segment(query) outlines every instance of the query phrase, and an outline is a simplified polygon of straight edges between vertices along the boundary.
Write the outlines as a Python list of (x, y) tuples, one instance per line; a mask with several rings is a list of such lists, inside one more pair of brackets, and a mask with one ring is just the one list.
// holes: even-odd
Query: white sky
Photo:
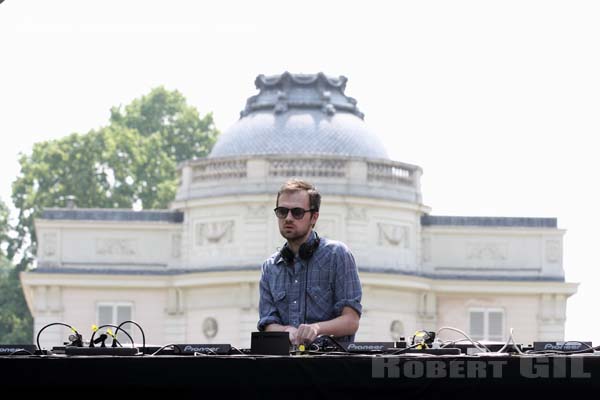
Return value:
[(596, 175), (599, 170), (597, 139), (600, 123), (600, 1), (413, 1), (401, 2), (305, 1), (292, 3), (277, 1), (45, 1), (5, 0), (0, 7), (0, 198), (8, 203), (11, 184), (18, 172), (17, 153), (30, 151), (33, 143), (95, 128), (107, 123), (111, 106), (127, 103), (159, 85), (178, 90), (203, 114), (212, 111), (221, 132), (236, 121), (247, 97), (256, 93), (253, 82), (257, 74), (277, 74), (284, 71), (348, 76), (347, 94), (355, 97), (369, 127), (381, 137), (393, 159), (419, 165), (424, 169), (422, 184), (424, 201), (438, 215), (557, 217), (560, 228), (568, 229), (564, 242), (564, 265), (568, 281), (581, 282), (579, 291), (568, 303), (567, 339), (600, 341), (600, 327), (594, 316), (600, 299), (598, 262), (595, 247), (600, 218), (595, 208), (600, 204), (600, 195)]

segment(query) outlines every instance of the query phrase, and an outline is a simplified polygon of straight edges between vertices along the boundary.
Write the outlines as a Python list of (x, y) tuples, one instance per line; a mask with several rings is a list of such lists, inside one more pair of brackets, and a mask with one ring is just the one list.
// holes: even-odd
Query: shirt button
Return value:
[(298, 283), (298, 280), (295, 280), (294, 283)]
[(298, 301), (293, 301), (294, 304), (298, 303), (296, 302)]

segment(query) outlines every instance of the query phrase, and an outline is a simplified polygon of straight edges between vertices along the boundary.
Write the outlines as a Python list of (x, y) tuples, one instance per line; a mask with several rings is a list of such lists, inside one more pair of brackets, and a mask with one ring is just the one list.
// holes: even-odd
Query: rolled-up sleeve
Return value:
[(345, 246), (341, 246), (336, 255), (336, 268), (335, 291), (335, 298), (334, 311), (337, 316), (341, 315), (344, 307), (350, 307), (356, 311), (360, 317), (362, 313), (362, 304), (361, 306), (362, 290), (355, 261), (353, 256), (349, 249)]
[(270, 290), (268, 278), (268, 272), (267, 263), (264, 263), (261, 269), (261, 277), (259, 287), (260, 292), (259, 303), (259, 320), (256, 328), (260, 331), (264, 331), (267, 325), (275, 323), (282, 324), (281, 318), (274, 302), (273, 295)]

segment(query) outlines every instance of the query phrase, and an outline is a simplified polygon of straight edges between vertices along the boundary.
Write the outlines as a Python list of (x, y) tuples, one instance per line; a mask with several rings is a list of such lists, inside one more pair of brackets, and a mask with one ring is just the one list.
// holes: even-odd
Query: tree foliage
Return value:
[(24, 298), (20, 282), (18, 278), (18, 271), (12, 264), (6, 256), (5, 250), (8, 246), (10, 240), (9, 233), (10, 228), (9, 223), (9, 210), (0, 198), (0, 343), (31, 343), (32, 323), (32, 319)]
[(87, 208), (165, 208), (174, 197), (177, 185), (176, 166), (181, 161), (208, 155), (218, 135), (211, 113), (201, 117), (196, 109), (188, 104), (180, 92), (159, 87), (127, 105), (112, 108), (109, 124), (84, 134), (74, 133), (61, 139), (35, 143), (31, 153), (20, 155), (21, 170), (12, 187), (12, 199), (18, 214), (16, 225), (10, 235), (7, 207), (0, 200), (0, 343), (32, 343), (32, 319), (24, 298), (18, 274), (29, 267), (36, 251), (37, 240), (34, 228), (34, 220), (45, 208), (66, 207), (69, 196), (74, 196), (78, 207)]
[(19, 271), (10, 263), (6, 257), (0, 255), (0, 343), (8, 344), (12, 343), (17, 344), (32, 343), (32, 318), (25, 300), (19, 278)]
[(5, 249), (8, 245), (9, 241), (9, 212), (8, 208), (0, 198), (0, 257), (6, 256)]
[(12, 200), (18, 211), (18, 220), (15, 228), (16, 237), (10, 248), (9, 255), (22, 254), (21, 268), (30, 263), (36, 248), (37, 241), (33, 227), (33, 221), (44, 208), (65, 207), (68, 196), (75, 196), (77, 207), (94, 208), (130, 208), (137, 207), (145, 209), (165, 208), (174, 198), (177, 186), (176, 166), (178, 162), (207, 155), (215, 141), (219, 131), (215, 129), (211, 113), (201, 117), (196, 109), (188, 104), (180, 92), (158, 87), (127, 105), (112, 108), (109, 124), (86, 134), (72, 134), (64, 138), (35, 144), (31, 154), (20, 156), (21, 172), (13, 184)]
[(149, 94), (133, 101), (125, 107), (112, 107), (110, 121), (113, 126), (121, 126), (134, 130), (144, 137), (157, 136), (161, 138), (160, 143), (156, 143), (164, 153), (177, 163), (206, 155), (210, 152), (215, 141), (217, 133), (214, 128), (212, 114), (208, 114), (201, 118), (197, 110), (186, 103), (186, 99), (177, 91), (168, 91), (161, 87), (154, 90)]

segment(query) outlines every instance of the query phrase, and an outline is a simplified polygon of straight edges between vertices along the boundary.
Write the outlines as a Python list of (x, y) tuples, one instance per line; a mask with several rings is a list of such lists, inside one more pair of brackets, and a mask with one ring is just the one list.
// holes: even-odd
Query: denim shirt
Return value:
[[(274, 323), (297, 327), (304, 322), (308, 324), (330, 320), (340, 316), (344, 307), (352, 307), (360, 316), (362, 311), (361, 301), (362, 290), (354, 258), (347, 246), (341, 242), (322, 238), (311, 259), (303, 260), (297, 255), (289, 266), (278, 252), (274, 254), (263, 263), (260, 282), (259, 321), (257, 326), (259, 331), (263, 331), (267, 325)], [(340, 341), (354, 341), (354, 335), (336, 338)], [(314, 233), (309, 240), (314, 240)]]

